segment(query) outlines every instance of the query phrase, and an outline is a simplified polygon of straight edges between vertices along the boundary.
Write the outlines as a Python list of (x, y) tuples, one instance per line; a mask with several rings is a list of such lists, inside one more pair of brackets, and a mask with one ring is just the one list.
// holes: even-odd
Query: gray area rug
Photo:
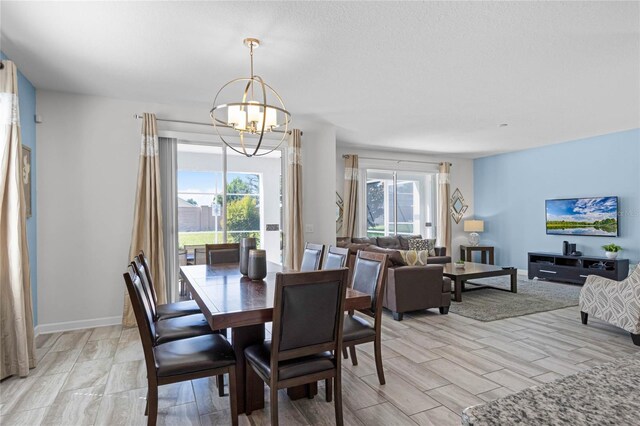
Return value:
[[(518, 294), (494, 289), (486, 288), (464, 292), (460, 303), (452, 301), (450, 311), (456, 314), (482, 321), (490, 321), (542, 312), (577, 305), (581, 286), (546, 281), (530, 280), (523, 276), (518, 276)], [(471, 283), (486, 284), (505, 289), (510, 289), (509, 277), (497, 277), (473, 280)], [(467, 288), (474, 288), (471, 284), (467, 283)]]
[(640, 424), (640, 352), (604, 365), (597, 366), (587, 371), (575, 374), (544, 385), (533, 387), (486, 404), (467, 408), (462, 415), (463, 425), (472, 426), (507, 425), (636, 425)]

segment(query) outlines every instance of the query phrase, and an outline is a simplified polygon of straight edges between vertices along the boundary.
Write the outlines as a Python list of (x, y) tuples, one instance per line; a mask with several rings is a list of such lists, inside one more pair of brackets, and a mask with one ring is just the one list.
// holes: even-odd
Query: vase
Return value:
[(256, 238), (242, 238), (239, 248), (240, 264), (240, 271), (242, 275), (248, 275), (248, 267), (249, 251), (257, 248), (256, 243)]
[(616, 259), (618, 255), (618, 252), (614, 252), (606, 251), (605, 254), (608, 259)]
[(261, 281), (266, 277), (267, 273), (266, 250), (253, 249), (249, 251), (248, 266), (248, 277), (253, 281)]

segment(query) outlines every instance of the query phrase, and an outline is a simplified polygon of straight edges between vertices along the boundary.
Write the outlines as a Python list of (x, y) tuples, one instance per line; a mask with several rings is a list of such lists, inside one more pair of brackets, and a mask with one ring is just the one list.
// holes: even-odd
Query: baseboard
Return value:
[(519, 275), (523, 275), (528, 277), (528, 269), (518, 269), (517, 274)]
[(37, 325), (34, 329), (34, 333), (35, 335), (52, 333), (91, 328), (122, 324), (122, 316), (116, 316), (114, 317), (108, 317), (84, 320), (54, 323), (42, 324)]

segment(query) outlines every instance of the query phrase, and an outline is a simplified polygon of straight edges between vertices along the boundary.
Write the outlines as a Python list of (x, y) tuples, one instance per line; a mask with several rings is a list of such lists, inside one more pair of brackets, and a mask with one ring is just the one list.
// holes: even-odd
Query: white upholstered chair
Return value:
[(605, 321), (630, 332), (634, 344), (640, 346), (640, 265), (638, 265), (632, 273), (623, 281), (617, 281), (593, 275), (588, 276), (580, 294), (579, 305), (583, 324), (587, 324), (589, 315)]

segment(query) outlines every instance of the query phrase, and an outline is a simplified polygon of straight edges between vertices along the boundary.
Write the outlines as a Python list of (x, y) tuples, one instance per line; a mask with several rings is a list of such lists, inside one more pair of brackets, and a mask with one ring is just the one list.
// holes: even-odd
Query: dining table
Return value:
[[(212, 330), (231, 329), (230, 341), (236, 356), (236, 388), (238, 408), (239, 413), (247, 413), (264, 408), (264, 382), (256, 375), (252, 375), (249, 384), (246, 379), (244, 348), (265, 341), (265, 325), (272, 321), (276, 279), (276, 273), (292, 272), (275, 263), (267, 262), (267, 275), (263, 280), (253, 281), (240, 273), (239, 264), (189, 265), (180, 267), (180, 274), (192, 297), (200, 307)], [(369, 295), (350, 288), (347, 288), (344, 310), (349, 311), (370, 308), (371, 300)], [(317, 393), (317, 384), (290, 388), (286, 391), (291, 399), (310, 397)]]

